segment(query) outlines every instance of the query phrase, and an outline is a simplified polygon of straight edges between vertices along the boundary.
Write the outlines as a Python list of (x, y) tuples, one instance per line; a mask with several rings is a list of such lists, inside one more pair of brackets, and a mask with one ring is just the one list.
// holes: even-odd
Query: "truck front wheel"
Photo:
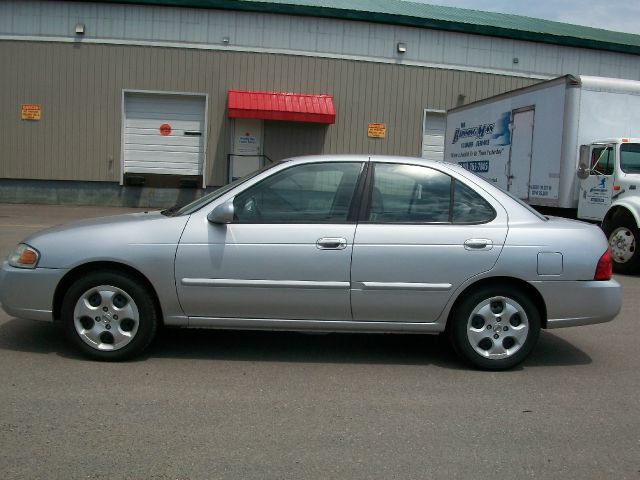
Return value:
[(640, 272), (640, 255), (637, 250), (637, 243), (640, 236), (640, 232), (632, 215), (624, 211), (619, 211), (603, 225), (603, 229), (607, 237), (611, 251), (613, 260), (613, 268), (615, 272), (625, 274), (634, 274)]

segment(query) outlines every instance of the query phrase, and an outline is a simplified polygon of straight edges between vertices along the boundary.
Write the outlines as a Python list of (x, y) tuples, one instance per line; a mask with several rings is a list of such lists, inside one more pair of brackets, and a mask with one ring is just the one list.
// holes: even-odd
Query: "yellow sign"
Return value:
[(368, 123), (368, 137), (375, 138), (386, 138), (386, 124), (382, 123)]
[(36, 120), (36, 121), (41, 119), (41, 106), (38, 104), (22, 104), (21, 109), (21, 119), (24, 120)]

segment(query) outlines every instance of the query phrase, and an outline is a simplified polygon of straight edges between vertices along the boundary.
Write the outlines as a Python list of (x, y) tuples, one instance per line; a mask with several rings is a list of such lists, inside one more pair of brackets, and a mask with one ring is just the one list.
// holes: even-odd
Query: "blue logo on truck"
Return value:
[(497, 120), (494, 133), (491, 138), (496, 141), (491, 143), (494, 145), (511, 145), (511, 132), (510, 128), (511, 118), (511, 112), (503, 112)]
[[(460, 127), (456, 128), (451, 144), (456, 144), (459, 140), (470, 139), (475, 139), (479, 140), (476, 146), (486, 146), (491, 145), (495, 146), (510, 145), (511, 141), (511, 135), (509, 126), (511, 122), (511, 112), (503, 112), (494, 123), (489, 123), (481, 124), (469, 127), (466, 127), (466, 122), (461, 122)], [(473, 141), (462, 144), (462, 148), (474, 145)], [(486, 140), (482, 141), (485, 136)]]

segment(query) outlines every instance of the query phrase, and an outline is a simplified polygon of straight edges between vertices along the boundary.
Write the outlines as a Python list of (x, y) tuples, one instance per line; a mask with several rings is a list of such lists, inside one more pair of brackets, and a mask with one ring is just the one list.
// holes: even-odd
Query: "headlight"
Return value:
[(40, 256), (38, 251), (28, 245), (22, 243), (17, 246), (15, 251), (9, 256), (8, 261), (9, 265), (19, 268), (27, 268), (31, 269), (35, 268), (39, 260)]

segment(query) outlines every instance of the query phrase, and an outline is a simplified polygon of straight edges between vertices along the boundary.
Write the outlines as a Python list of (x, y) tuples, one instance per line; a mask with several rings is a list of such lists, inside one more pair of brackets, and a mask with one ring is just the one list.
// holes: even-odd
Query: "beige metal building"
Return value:
[(298, 0), (269, 1), (193, 0), (176, 7), (172, 1), (123, 1), (117, 2), (7, 1), (0, 4), (0, 201), (129, 205), (164, 205), (186, 200), (274, 160), (302, 154), (331, 153), (397, 154), (438, 158), (441, 154), (446, 109), (567, 73), (574, 73), (640, 79), (640, 36), (517, 17), (389, 0), (382, 8), (379, 2), (326, 0), (321, 2)]

